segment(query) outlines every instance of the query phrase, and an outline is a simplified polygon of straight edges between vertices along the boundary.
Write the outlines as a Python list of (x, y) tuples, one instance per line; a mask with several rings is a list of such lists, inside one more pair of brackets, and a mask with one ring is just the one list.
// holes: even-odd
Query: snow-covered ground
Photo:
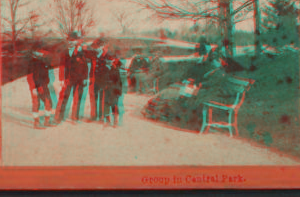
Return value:
[[(31, 115), (31, 99), (27, 82), (25, 77), (2, 86), (2, 161), (4, 165), (10, 166), (113, 166), (190, 165), (299, 165), (300, 162), (286, 156), (280, 155), (265, 148), (252, 145), (244, 139), (240, 139), (235, 137), (231, 138), (227, 135), (216, 132), (203, 135), (197, 133), (181, 131), (161, 125), (142, 118), (139, 111), (146, 103), (150, 97), (141, 95), (127, 94), (124, 99), (125, 108), (124, 125), (115, 129), (111, 127), (105, 128), (99, 123), (87, 123), (85, 120), (89, 119), (90, 109), (90, 105), (88, 91), (86, 87), (85, 92), (85, 110), (83, 116), (84, 118), (82, 123), (75, 125), (71, 123), (68, 119), (61, 125), (43, 130), (34, 130), (32, 126), (33, 122)], [(57, 95), (60, 88), (55, 80), (54, 87)]]

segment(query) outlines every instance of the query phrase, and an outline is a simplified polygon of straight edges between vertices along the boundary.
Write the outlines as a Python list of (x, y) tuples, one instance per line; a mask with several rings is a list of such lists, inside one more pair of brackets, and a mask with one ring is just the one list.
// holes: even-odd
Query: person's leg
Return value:
[[(75, 108), (74, 114), (74, 118), (77, 122), (79, 119), (79, 117), (81, 104), (83, 92), (83, 84), (79, 83), (76, 83), (74, 90), (73, 89), (74, 96), (73, 96), (74, 98), (73, 103), (74, 101), (73, 105), (75, 105), (74, 110)], [(77, 94), (75, 94), (75, 90), (77, 90)]]
[(92, 114), (91, 118), (92, 120), (96, 120), (98, 116), (97, 113), (98, 106), (99, 90), (100, 89), (98, 84), (95, 83), (94, 85), (93, 94), (94, 98), (93, 99), (93, 105), (91, 105), (91, 110), (93, 111)]
[(52, 110), (52, 101), (49, 89), (47, 85), (45, 85), (44, 84), (43, 89), (42, 99), (45, 105), (45, 120), (44, 125), (47, 126), (51, 126), (50, 118)]
[(136, 93), (139, 93), (140, 89), (140, 84), (141, 86), (140, 81), (140, 73), (137, 73), (133, 76), (135, 76), (136, 84)]
[(123, 116), (125, 112), (124, 105), (123, 100), (124, 102), (124, 94), (122, 94), (118, 99), (118, 106), (119, 120), (119, 125), (122, 125), (123, 123)]
[(112, 113), (114, 117), (114, 121), (113, 125), (116, 126), (118, 125), (119, 112), (118, 105), (118, 96), (114, 95), (112, 99), (112, 106), (111, 104), (112, 109)]
[(111, 93), (111, 89), (107, 89), (109, 88), (105, 89), (104, 98), (104, 123), (109, 123), (110, 121), (110, 108), (112, 103), (111, 100), (112, 102)]
[(143, 93), (147, 93), (149, 90), (149, 85), (147, 79), (147, 74), (145, 73), (141, 73), (141, 77), (140, 78), (142, 87), (142, 91)]
[(34, 127), (35, 129), (39, 129), (40, 127), (40, 120), (39, 113), (40, 101), (38, 97), (38, 92), (33, 90), (32, 88), (30, 91), (32, 99), (32, 112), (34, 120)]
[(59, 98), (59, 102), (58, 102), (55, 114), (55, 120), (58, 124), (59, 123), (63, 120), (66, 107), (70, 94), (70, 93), (72, 86), (69, 84), (64, 84), (60, 92)]
[(100, 86), (99, 89), (99, 107), (98, 105), (99, 113), (99, 118), (100, 122), (103, 122), (104, 116), (105, 112), (104, 114), (106, 104), (105, 101), (105, 99), (107, 91), (104, 87), (105, 86)]
[(97, 90), (96, 87), (97, 86), (96, 83), (94, 83), (90, 85), (89, 88), (90, 102), (91, 112), (90, 116), (91, 114), (91, 120), (93, 120), (97, 118), (97, 105), (98, 95), (96, 91)]

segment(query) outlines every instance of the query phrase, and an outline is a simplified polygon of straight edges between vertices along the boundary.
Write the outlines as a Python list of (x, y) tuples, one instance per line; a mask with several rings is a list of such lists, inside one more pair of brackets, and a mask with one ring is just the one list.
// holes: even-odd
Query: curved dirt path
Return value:
[[(176, 130), (141, 118), (138, 112), (142, 106), (146, 103), (149, 98), (148, 96), (138, 96), (134, 94), (129, 94), (125, 95), (124, 103), (126, 112), (124, 118), (124, 126), (117, 128), (103, 128), (101, 124), (84, 122), (80, 124), (74, 125), (68, 120), (57, 127), (49, 128), (45, 130), (35, 130), (32, 128), (31, 107), (31, 100), (27, 83), (24, 77), (2, 87), (2, 160), (4, 165), (15, 166), (91, 166), (105, 165), (107, 166), (156, 165), (299, 165), (300, 162), (289, 157), (272, 152), (266, 148), (254, 146), (245, 140), (234, 138), (229, 138), (226, 134), (212, 133), (201, 135), (195, 133)], [(87, 93), (86, 97), (84, 118), (88, 119), (90, 111), (89, 98)]]

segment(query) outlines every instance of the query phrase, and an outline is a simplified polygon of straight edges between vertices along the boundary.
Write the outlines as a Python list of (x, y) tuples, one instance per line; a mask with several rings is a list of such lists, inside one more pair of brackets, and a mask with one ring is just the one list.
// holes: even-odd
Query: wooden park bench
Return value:
[[(232, 132), (234, 127), (236, 135), (238, 135), (237, 118), (239, 108), (240, 108), (244, 101), (245, 97), (245, 92), (249, 90), (250, 89), (250, 85), (254, 83), (254, 80), (237, 77), (230, 77), (229, 79), (228, 77), (229, 88), (232, 88), (237, 93), (236, 96), (234, 103), (231, 105), (226, 105), (222, 103), (214, 102), (215, 101), (204, 102), (203, 116), (203, 120), (202, 127), (200, 133), (206, 132), (209, 131), (210, 127), (225, 128), (229, 129), (230, 135), (232, 138)], [(215, 108), (223, 110), (228, 111), (229, 114), (228, 119), (228, 123), (226, 122), (213, 122), (212, 115), (212, 109)], [(207, 120), (207, 113), (208, 115), (208, 123)]]

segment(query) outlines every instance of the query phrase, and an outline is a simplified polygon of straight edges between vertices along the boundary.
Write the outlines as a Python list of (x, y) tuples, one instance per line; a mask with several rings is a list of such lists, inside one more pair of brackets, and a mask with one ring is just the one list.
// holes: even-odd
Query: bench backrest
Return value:
[(253, 84), (254, 82), (254, 80), (241, 78), (239, 77), (232, 77), (228, 78), (228, 87), (237, 93), (236, 98), (234, 104), (235, 105), (238, 107), (240, 107), (242, 104), (244, 100), (245, 96), (245, 92), (250, 89), (250, 84)]

